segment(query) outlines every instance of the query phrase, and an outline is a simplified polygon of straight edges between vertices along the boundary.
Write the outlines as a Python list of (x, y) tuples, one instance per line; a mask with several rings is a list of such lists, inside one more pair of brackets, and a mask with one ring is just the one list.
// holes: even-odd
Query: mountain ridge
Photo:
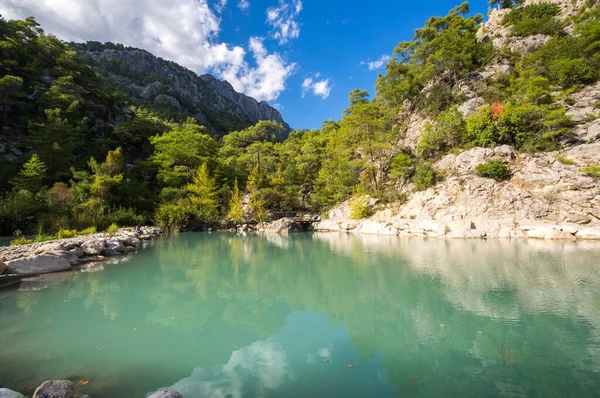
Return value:
[(247, 95), (236, 91), (229, 81), (219, 79), (209, 74), (200, 75), (193, 71), (172, 61), (165, 60), (146, 50), (110, 43), (88, 42), (86, 43), (70, 43), (70, 46), (78, 51), (83, 61), (92, 67), (106, 82), (125, 94), (132, 103), (145, 106), (183, 117), (190, 116), (206, 127), (213, 133), (223, 134), (248, 127), (262, 120), (271, 120), (282, 124), (288, 132), (292, 128), (285, 122), (280, 112), (265, 101), (259, 101)]

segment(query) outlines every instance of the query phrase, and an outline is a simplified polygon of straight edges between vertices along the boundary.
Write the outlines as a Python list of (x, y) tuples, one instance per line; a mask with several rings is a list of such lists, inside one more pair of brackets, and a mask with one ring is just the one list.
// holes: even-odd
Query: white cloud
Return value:
[(217, 2), (215, 6), (215, 10), (219, 13), (222, 13), (227, 4), (228, 0), (217, 0)]
[(250, 2), (247, 0), (240, 0), (237, 6), (242, 10), (247, 10), (250, 6)]
[(283, 58), (277, 53), (269, 54), (263, 44), (263, 38), (251, 37), (249, 41), (249, 47), (252, 53), (257, 66), (251, 69), (245, 61), (242, 65), (229, 65), (220, 71), (221, 76), (231, 83), (234, 88), (239, 91), (244, 92), (260, 101), (264, 100), (268, 101), (276, 99), (285, 88), (285, 82), (294, 72), (296, 68), (296, 63), (287, 64)]
[(385, 54), (380, 56), (380, 58), (375, 61), (361, 61), (360, 65), (368, 65), (368, 69), (371, 70), (377, 70), (387, 64), (387, 62), (392, 58), (388, 55)]
[(300, 32), (300, 28), (296, 19), (303, 8), (301, 0), (293, 0), (289, 3), (284, 0), (279, 0), (279, 7), (271, 7), (267, 9), (267, 23), (274, 29), (270, 32), (274, 39), (278, 40), (280, 45), (286, 43), (291, 39), (299, 38)]
[(304, 98), (308, 92), (312, 92), (314, 95), (319, 96), (324, 99), (328, 98), (331, 91), (331, 87), (329, 78), (316, 81), (315, 79), (319, 79), (320, 73), (317, 73), (314, 78), (311, 77), (305, 78), (301, 86), (302, 90), (302, 97)]
[[(207, 0), (138, 0), (134, 1), (112, 0), (1, 0), (0, 5), (0, 14), (9, 19), (21, 19), (33, 15), (46, 31), (68, 41), (110, 41), (144, 49), (160, 57), (171, 60), (199, 73), (212, 72), (219, 77), (227, 79), (237, 90), (253, 96), (258, 100), (271, 100), (277, 98), (285, 86), (285, 82), (295, 69), (295, 64), (289, 62), (277, 53), (269, 54), (259, 39), (250, 39), (249, 47), (255, 66), (250, 66), (246, 58), (247, 51), (240, 46), (234, 46), (219, 41), (220, 18), (209, 6)], [(222, 10), (228, 0), (217, 0), (215, 10)]]

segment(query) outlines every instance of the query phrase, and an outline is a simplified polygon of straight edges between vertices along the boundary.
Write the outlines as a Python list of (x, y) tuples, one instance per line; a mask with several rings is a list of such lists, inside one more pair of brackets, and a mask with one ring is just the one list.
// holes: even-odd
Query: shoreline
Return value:
[(137, 251), (142, 242), (157, 239), (163, 234), (159, 227), (142, 227), (140, 234), (128, 229), (121, 229), (112, 234), (104, 233), (95, 234), (22, 245), (0, 247), (0, 288), (20, 284), (22, 279), (47, 274), (82, 269), (91, 263), (101, 262), (113, 257), (121, 256)]

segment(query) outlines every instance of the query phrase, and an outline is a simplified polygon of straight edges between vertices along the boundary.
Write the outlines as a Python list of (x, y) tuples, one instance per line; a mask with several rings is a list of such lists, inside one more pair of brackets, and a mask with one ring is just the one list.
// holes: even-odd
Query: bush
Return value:
[(370, 212), (369, 202), (367, 196), (361, 196), (359, 197), (355, 197), (351, 200), (349, 205), (350, 209), (350, 213), (351, 219), (356, 220), (364, 219), (369, 216)]
[(502, 162), (498, 161), (487, 161), (487, 162), (480, 164), (476, 167), (476, 174), (481, 177), (491, 178), (497, 181), (502, 181), (508, 179), (510, 175), (510, 173), (506, 164)]
[(448, 111), (444, 112), (437, 117), (435, 126), (427, 125), (424, 130), (417, 146), (417, 150), (420, 155), (427, 158), (435, 156), (439, 154), (444, 154), (451, 149), (461, 145), (464, 141), (466, 136), (466, 128), (462, 115), (458, 110), (456, 106)]
[(559, 9), (558, 5), (549, 3), (542, 2), (535, 4), (531, 4), (524, 7), (511, 10), (504, 18), (502, 23), (506, 25), (509, 24), (513, 26), (513, 36), (527, 36), (539, 34), (549, 35), (553, 36), (561, 32), (563, 28), (562, 23), (554, 17), (559, 13)]
[(60, 239), (72, 238), (76, 236), (77, 236), (77, 232), (75, 229), (71, 230), (62, 229), (58, 231), (57, 237)]
[(590, 167), (585, 167), (580, 169), (580, 172), (592, 177), (600, 178), (600, 166), (588, 166)]
[(94, 226), (90, 227), (89, 227), (79, 232), (80, 235), (87, 235), (96, 234), (97, 232), (97, 228)]
[(182, 199), (174, 203), (162, 203), (157, 209), (155, 213), (155, 218), (156, 224), (168, 233), (177, 232), (184, 227), (191, 213), (190, 205), (188, 201)]
[(425, 162), (420, 162), (416, 164), (415, 173), (413, 177), (413, 181), (415, 185), (417, 191), (422, 191), (427, 189), (436, 185), (438, 181), (442, 179), (443, 175), (429, 164)]
[(562, 164), (567, 165), (574, 165), (576, 164), (574, 160), (565, 157), (560, 155), (558, 155), (554, 158)]
[(11, 246), (22, 245), (27, 244), (34, 243), (34, 240), (30, 239), (25, 238), (27, 237), (21, 236), (12, 240), (10, 243)]
[(117, 232), (119, 228), (117, 224), (113, 223), (108, 227), (107, 231), (109, 234), (113, 234)]

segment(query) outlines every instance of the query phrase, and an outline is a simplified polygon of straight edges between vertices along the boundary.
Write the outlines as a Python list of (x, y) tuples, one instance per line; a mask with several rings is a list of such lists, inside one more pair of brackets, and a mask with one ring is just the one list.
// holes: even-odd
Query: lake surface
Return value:
[(0, 237), (0, 247), (4, 246), (8, 246), (10, 245), (10, 241), (14, 239), (14, 237)]
[(207, 397), (595, 397), (600, 395), (600, 243), (590, 242), (558, 242), (491, 240), (455, 241), (329, 234), (305, 234), (286, 236), (246, 236), (204, 233), (187, 235), (156, 241), (136, 254), (86, 272), (58, 275), (21, 286), (21, 290), (0, 290), (1, 349), (0, 372), (5, 386), (32, 395), (32, 388), (46, 379), (69, 379), (78, 384), (78, 391), (97, 398), (144, 397), (157, 389), (174, 388), (186, 398)]

